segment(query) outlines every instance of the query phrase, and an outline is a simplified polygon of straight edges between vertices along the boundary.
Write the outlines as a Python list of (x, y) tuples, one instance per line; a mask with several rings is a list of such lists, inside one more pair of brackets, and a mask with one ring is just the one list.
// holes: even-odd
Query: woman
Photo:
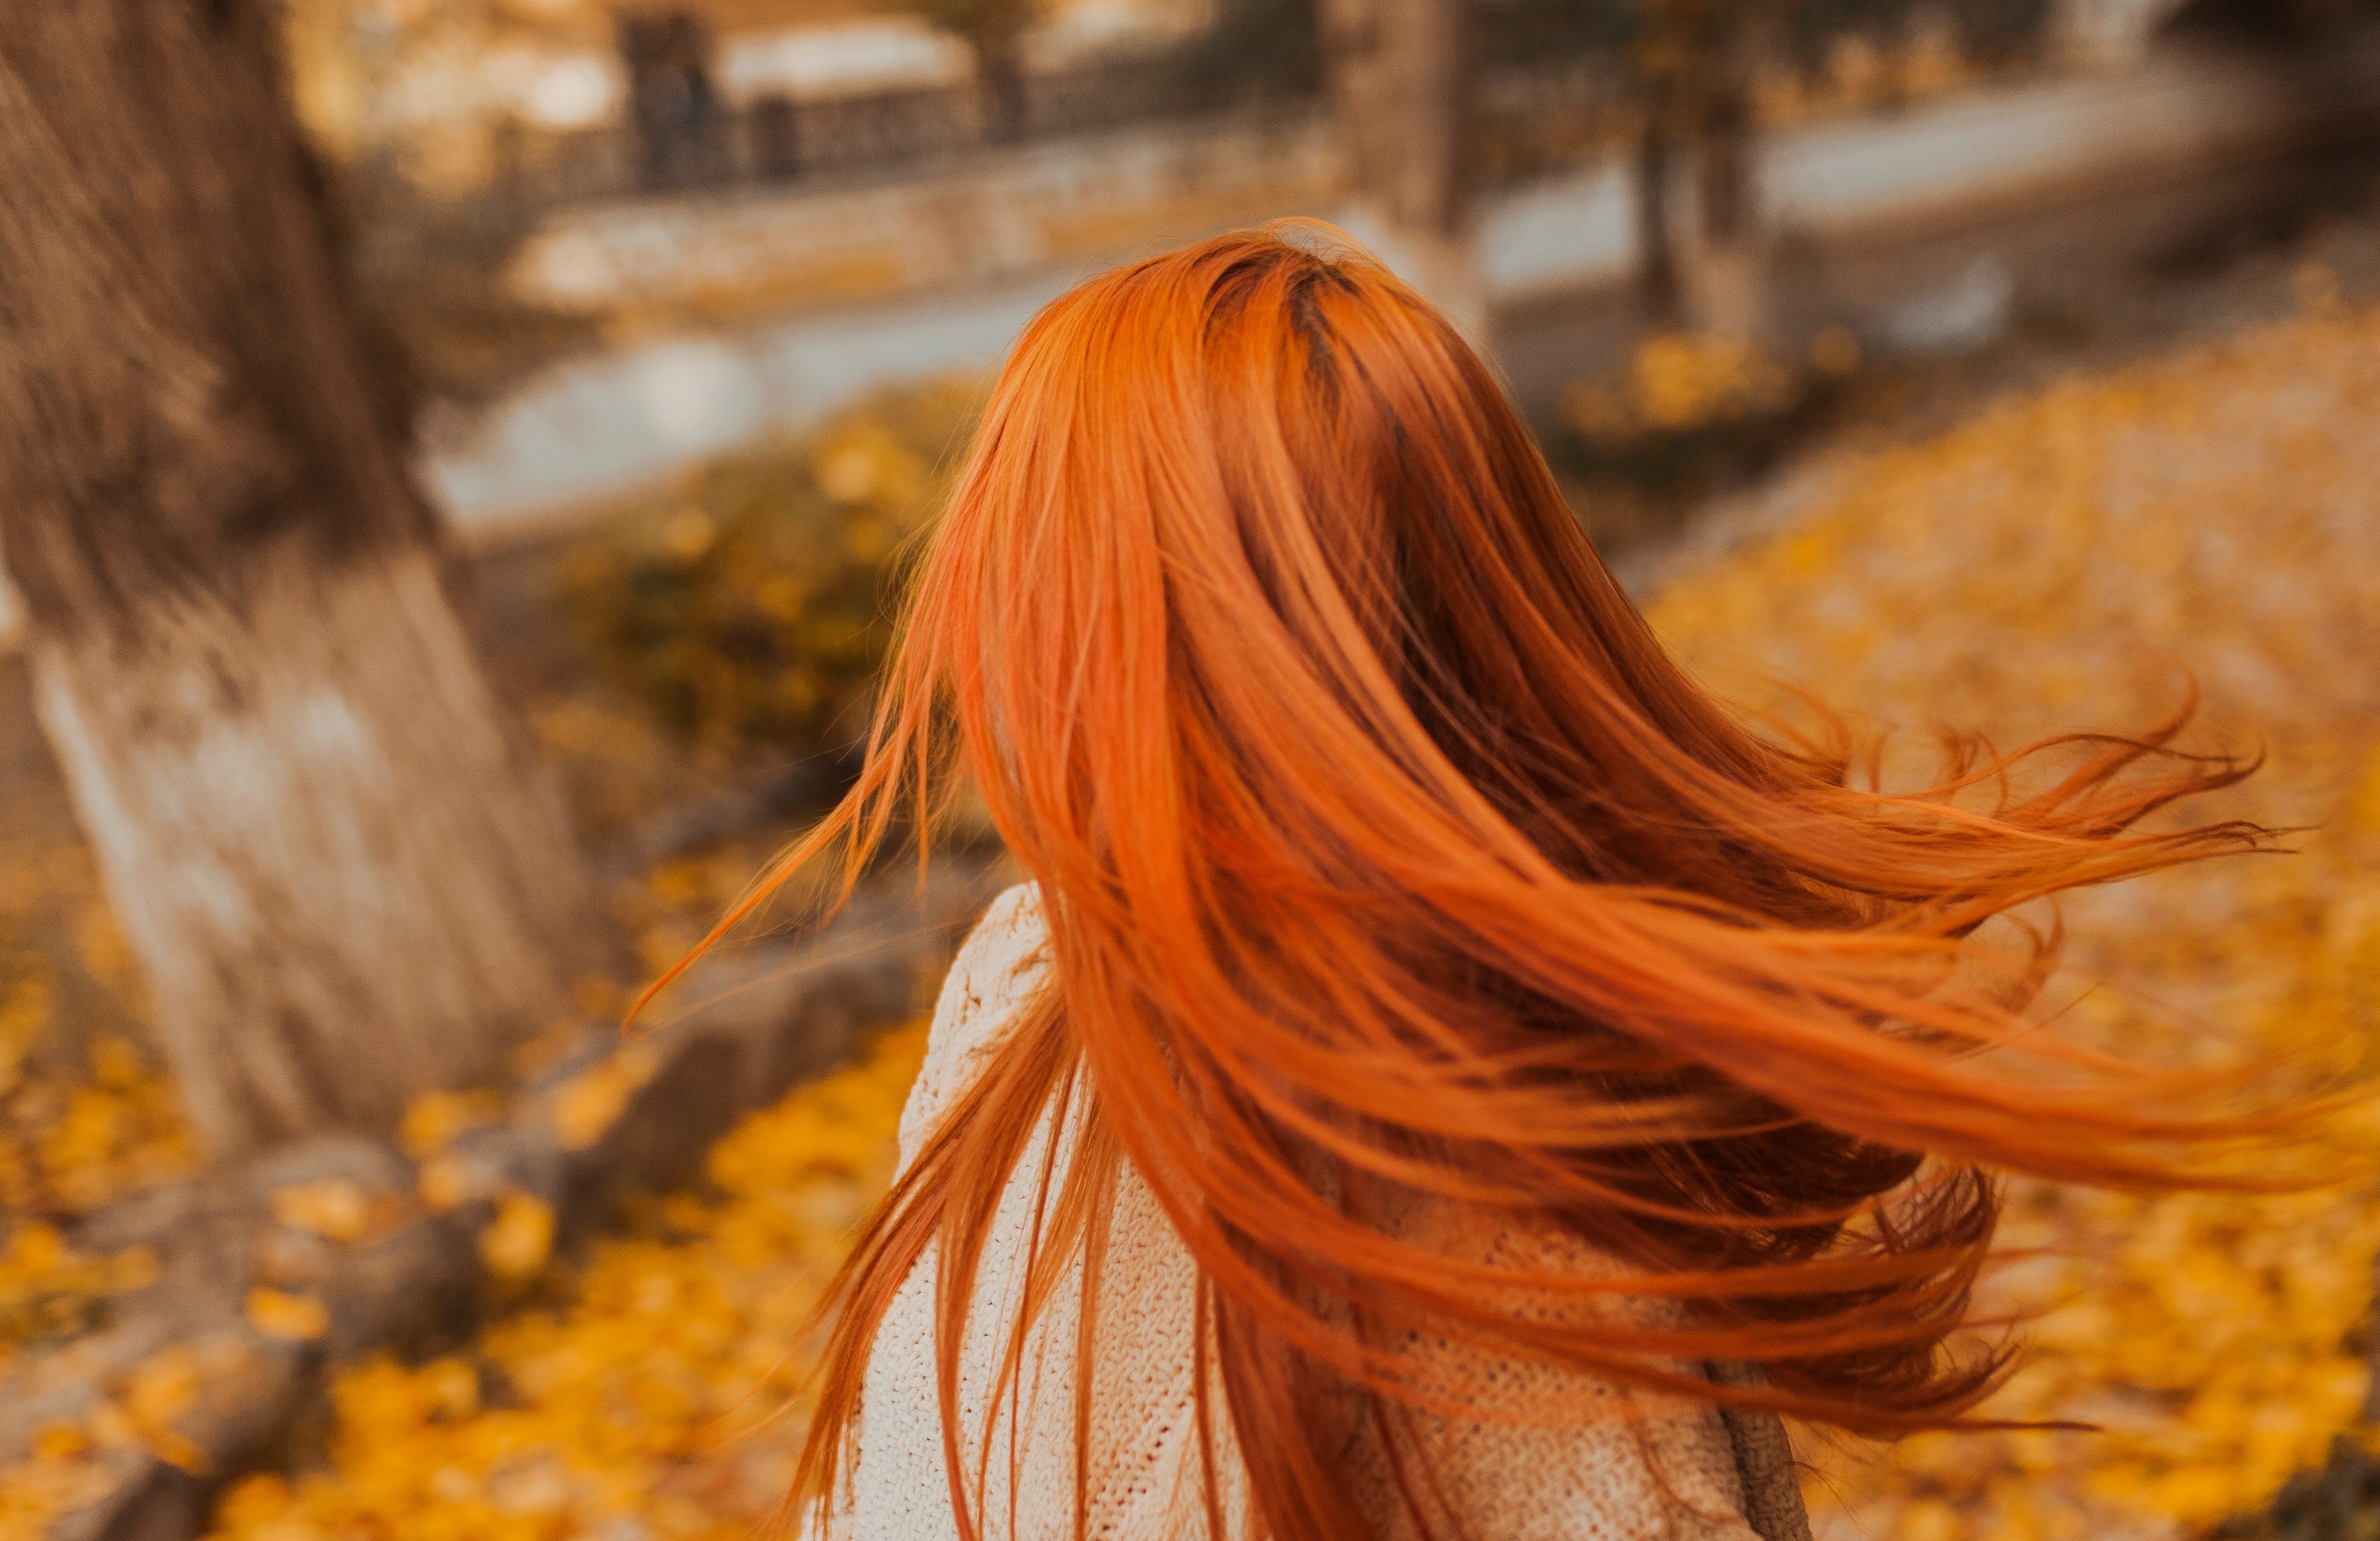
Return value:
[(1034, 883), (1000, 899), (953, 965), (902, 1130), (902, 1172), (843, 1277), (795, 1503), (822, 1535), (840, 1537), (1747, 1537), (1804, 1535), (1778, 1413), (1880, 1434), (1951, 1423), (1996, 1380), (1999, 1355), (1947, 1353), (1997, 1214), (1987, 1165), (2095, 1183), (2168, 1184), (2218, 1127), (2187, 1111), (2212, 1084), (2114, 1062), (2027, 1025), (2053, 943), (1983, 951), (1978, 927), (2054, 892), (2253, 844), (2235, 824), (2127, 833), (2143, 814), (2242, 770), (2166, 749), (2180, 720), (2142, 741), (2072, 738), (1999, 760), (1964, 750), (1940, 787), (1896, 796), (1852, 786), (1852, 749), (1755, 736), (1674, 666), (1597, 559), (1489, 371), (1430, 307), (1324, 226), (1228, 236), (1094, 279), (1045, 309), (1016, 345), (921, 575), (859, 787), (771, 881), (841, 840), (854, 874), (906, 807), (924, 828), (964, 778)]

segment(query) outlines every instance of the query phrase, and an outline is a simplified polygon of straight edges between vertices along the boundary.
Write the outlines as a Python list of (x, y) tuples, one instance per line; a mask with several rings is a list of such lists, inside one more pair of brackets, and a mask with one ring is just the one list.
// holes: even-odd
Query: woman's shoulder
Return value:
[(1007, 1016), (1028, 995), (1046, 967), (1048, 935), (1037, 883), (1026, 882), (1009, 887), (992, 901), (956, 953), (939, 997), (930, 1032), (929, 1054), (988, 1028)]
[(1003, 1030), (1046, 978), (1049, 965), (1048, 935), (1038, 884), (1025, 883), (1010, 887), (994, 899), (959, 949), (944, 979), (929, 1026), (927, 1056), (900, 1122), (901, 1163), (905, 1170), (946, 1105), (969, 1083), (983, 1060), (1001, 1041)]

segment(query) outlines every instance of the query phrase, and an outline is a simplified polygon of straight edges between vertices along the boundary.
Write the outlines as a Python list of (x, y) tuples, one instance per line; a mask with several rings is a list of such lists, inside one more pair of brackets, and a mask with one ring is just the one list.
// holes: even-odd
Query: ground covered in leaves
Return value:
[[(2316, 304), (2303, 318), (2008, 403), (1931, 442), (1844, 461), (1804, 483), (1792, 508), (1758, 514), (1661, 574), (1650, 614), (1669, 641), (1723, 690), (1758, 698), (1772, 673), (1908, 731), (1945, 722), (1985, 730), (2005, 746), (2061, 728), (2141, 729), (2167, 712), (2196, 675), (2205, 734), (2268, 753), (2261, 773), (2206, 810), (2296, 829), (2294, 855), (2229, 861), (2085, 896), (2067, 905), (2078, 975), (2107, 981), (2071, 1008), (2096, 1034), (2171, 1052), (2173, 1030), (2353, 1063), (2368, 1060), (2380, 1029), (2380, 314)], [(2095, 1421), (2105, 1432), (1920, 1438), (1883, 1456), (1822, 1449), (1811, 1493), (1827, 1535), (1935, 1538), (2119, 1537), (2183, 1535), (2267, 1503), (2294, 1471), (2319, 1466), (2361, 1408), (2380, 1204), (2362, 1187), (2283, 1198), (2191, 1197), (2153, 1201), (2019, 1183), (2004, 1239), (2053, 1253), (2000, 1275), (1991, 1303), (2035, 1313), (2027, 1363), (1990, 1412)]]
[[(1779, 674), (1921, 740), (1935, 722), (1983, 729), (2006, 745), (2061, 727), (2143, 727), (2179, 698), (2185, 665), (2204, 689), (2204, 732), (2267, 751), (2266, 769), (2212, 810), (2296, 828), (2296, 855), (2228, 863), (2082, 897), (2069, 906), (2076, 977), (2106, 979), (2070, 1009), (2095, 1035), (2169, 1050), (2182, 1033), (2362, 1063), (2380, 1027), (2380, 314), (2342, 308), (2313, 285), (2304, 315), (2022, 394), (1925, 442), (1833, 457), (1691, 540), (1643, 585), (1656, 625), (1716, 686), (1757, 701)], [(800, 1422), (798, 1324), (889, 1163), (892, 1124), (921, 1045), (915, 1029), (887, 1037), (866, 1062), (756, 1116), (715, 1148), (698, 1191), (650, 1204), (626, 1232), (557, 1259), (534, 1213), (499, 1215), (483, 1244), (497, 1316), (479, 1338), (424, 1363), (372, 1360), (340, 1374), (312, 1456), (226, 1490), (217, 1535), (249, 1541), (742, 1535), (773, 1511)], [(2032, 1314), (2030, 1355), (1992, 1412), (2094, 1421), (2104, 1431), (1920, 1438), (1884, 1453), (1812, 1439), (1812, 1505), (1826, 1536), (2017, 1538), (2307, 1535), (2299, 1511), (2331, 1504), (2303, 1479), (2359, 1429), (2380, 1203), (2362, 1188), (2281, 1198), (2137, 1199), (2020, 1183), (2007, 1238), (2047, 1252), (1996, 1277), (1991, 1304)], [(768, 833), (721, 841), (638, 826), (660, 746), (695, 744), (686, 786), (731, 783), (791, 729), (846, 720), (860, 666), (761, 699), (709, 660), (738, 653), (757, 619), (797, 602), (783, 574), (816, 566), (754, 517), (755, 479), (792, 479), (819, 537), (866, 567), (905, 540), (965, 403), (958, 395), (882, 431), (856, 420), (786, 457), (698, 479), (568, 569), (582, 631), (636, 663), (600, 692), (528, 690), (535, 726), (565, 767), (592, 831), (631, 848), (621, 917), (649, 963), (664, 961), (750, 872)], [(0, 1189), (14, 1224), (0, 1250), (0, 1357), (82, 1331), (146, 1276), (141, 1256), (82, 1257), (61, 1239), (79, 1214), (191, 1161), (162, 1084), (137, 1047), (140, 1006), (85, 858), (8, 809), (0, 855), (44, 913), (9, 916), (0, 982)], [(35, 1534), (42, 1486), (92, 1445), (164, 1439), (189, 1366), (161, 1365), (85, 1426), (52, 1431), (0, 1487), (0, 1536)], [(715, 647), (656, 656), (636, 644), (652, 627), (715, 631)], [(857, 565), (824, 598), (872, 628)], [(96, 1025), (59, 1048), (57, 1018)]]
[(850, 1228), (890, 1175), (898, 1111), (924, 1052), (923, 1025), (882, 1035), (861, 1062), (749, 1118), (710, 1150), (701, 1190), (658, 1202), (636, 1227), (528, 1281), (524, 1302), (460, 1352), (410, 1366), (382, 1357), (341, 1372), (331, 1391), (335, 1418), (324, 1468), (298, 1475), (255, 1475), (232, 1486), (219, 1505), (219, 1541), (522, 1541), (745, 1538), (779, 1508), (802, 1422), (788, 1405), (808, 1366), (798, 1331), (845, 1246)]
[[(978, 394), (964, 382), (888, 394), (804, 436), (698, 470), (586, 536), (481, 561), (472, 590), (485, 656), (557, 770), (637, 965), (650, 976), (680, 958), (772, 852), (839, 790), (837, 746), (862, 726), (886, 638), (890, 575), (929, 509)], [(160, 1270), (145, 1248), (96, 1255), (76, 1246), (77, 1226), (116, 1201), (197, 1171), (198, 1156), (149, 1040), (143, 995), (9, 660), (0, 662), (0, 1375), (85, 1347)], [(137, 1450), (199, 1467), (173, 1426), (191, 1410), (202, 1365), (171, 1346), (115, 1375), (95, 1408), (40, 1426), (30, 1460), (0, 1466), (0, 1541), (33, 1541), (54, 1519), (103, 1492), (109, 1458)], [(472, 1428), (537, 1429), (534, 1414), (499, 1418), (523, 1386), (524, 1317), (507, 1316), (488, 1351), (420, 1372), (380, 1366), (343, 1382), (333, 1414), (337, 1430), (364, 1419), (380, 1441), (400, 1386), (444, 1388), (421, 1408), (433, 1423), (455, 1416), (458, 1363), (480, 1366)], [(479, 1243), (492, 1307), (512, 1314), (560, 1299), (552, 1210), (525, 1194), (504, 1203)], [(431, 1211), (457, 1200), (444, 1142), (503, 1110), (503, 1087), (422, 1097), (402, 1132)], [(815, 1218), (838, 1137), (875, 1150), (890, 1128), (905, 1070), (887, 1109), (854, 1110), (829, 1089), (813, 1166), (770, 1169), (769, 1180), (807, 1194)], [(374, 1228), (352, 1183), (275, 1192), (275, 1219), (338, 1245)], [(573, 1534), (585, 1508), (540, 1506), (541, 1477), (512, 1477), (484, 1491), (455, 1535), (510, 1535), (483, 1516), (516, 1502), (537, 1535)], [(722, 1237), (752, 1234), (751, 1212), (700, 1232), (686, 1200), (655, 1210), (640, 1235), (667, 1238), (690, 1273), (710, 1277)], [(600, 1130), (634, 1083), (635, 1050), (570, 1082), (553, 1110), (565, 1141), (574, 1118)], [(249, 1298), (249, 1323), (266, 1337), (309, 1341), (323, 1335), (322, 1304), (305, 1295), (261, 1287)], [(385, 1482), (355, 1500), (399, 1535), (433, 1523)], [(578, 1043), (581, 1023), (561, 1022), (516, 1056), (524, 1077)], [(592, 1019), (615, 1016), (627, 981), (585, 980), (578, 1005)], [(713, 1171), (747, 1171), (767, 1134), (747, 1131), (712, 1155)], [(764, 1358), (781, 1353), (786, 1322), (773, 1317), (740, 1341)], [(778, 1284), (802, 1279), (816, 1245), (783, 1254)], [(651, 1438), (684, 1440), (686, 1429), (655, 1412)], [(786, 1111), (779, 1130), (816, 1129), (818, 1115)], [(728, 1386), (741, 1366), (710, 1363), (701, 1371)], [(357, 1447), (334, 1433), (327, 1453), (342, 1461)], [(653, 1381), (631, 1399), (655, 1408)]]
[[(2380, 316), (2322, 308), (2296, 321), (2004, 404), (1944, 437), (1828, 467), (1796, 501), (1673, 565), (1649, 606), (1665, 637), (1717, 684), (1753, 696), (1777, 672), (1903, 729), (1955, 722), (2013, 742), (2058, 726), (2143, 727), (2176, 700), (2185, 664), (2204, 686), (2205, 731), (2267, 749), (2269, 765), (2220, 810), (2299, 828), (2298, 854), (2180, 872), (2072, 904), (2076, 971), (2108, 981), (2070, 1008), (2099, 1035), (2169, 1048), (2173, 1026), (2351, 1062), (2367, 1054), (2380, 1022), (2380, 491), (2367, 472), (2380, 441)], [(224, 1500), (219, 1535), (246, 1541), (409, 1536), (727, 1536), (770, 1513), (799, 1413), (769, 1422), (797, 1384), (802, 1347), (792, 1335), (851, 1219), (884, 1173), (888, 1138), (918, 1040), (890, 1037), (867, 1062), (755, 1119), (714, 1152), (706, 1193), (667, 1202), (639, 1230), (540, 1279), (534, 1297), (462, 1353), (417, 1367), (375, 1361), (341, 1377), (325, 1471), (249, 1479)], [(2027, 1363), (1991, 1410), (2023, 1417), (2089, 1418), (2104, 1431), (1922, 1438), (1883, 1454), (1812, 1439), (1810, 1493), (1822, 1534), (1903, 1539), (2192, 1535), (2270, 1504), (2294, 1473), (2321, 1466), (2358, 1416), (2380, 1205), (2362, 1188), (2278, 1198), (2135, 1199), (2021, 1183), (2012, 1195), (2009, 1240), (2051, 1252), (1998, 1275), (1992, 1303), (2034, 1313)]]

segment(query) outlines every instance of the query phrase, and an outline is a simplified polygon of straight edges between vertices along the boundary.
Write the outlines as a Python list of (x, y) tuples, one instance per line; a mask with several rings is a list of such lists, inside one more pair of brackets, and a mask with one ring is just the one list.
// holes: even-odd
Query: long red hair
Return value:
[[(1997, 1219), (1993, 1168), (2110, 1184), (2171, 1184), (2197, 1142), (2245, 1128), (2205, 1114), (2204, 1081), (2098, 1056), (2027, 1019), (2056, 944), (2037, 933), (2022, 967), (1978, 966), (1977, 927), (2033, 900), (2258, 843), (2238, 823), (2132, 832), (2160, 805), (2238, 779), (2243, 764), (2174, 750), (2184, 713), (2139, 738), (2074, 736), (2001, 758), (1967, 746), (1932, 790), (1891, 795), (1857, 783), (1849, 735), (1757, 734), (1673, 664), (1594, 551), (1489, 370), (1426, 301), (1324, 226), (1233, 234), (1095, 278), (1046, 308), (1016, 344), (920, 570), (857, 788), (765, 881), (839, 847), (848, 881), (896, 827), (924, 829), (964, 777), (1041, 895), (1055, 980), (877, 1212), (844, 1272), (796, 1499), (822, 1502), (840, 1472), (874, 1330), (903, 1279), (937, 1244), (945, 1444), (963, 1535), (980, 1534), (961, 1453), (955, 1356), (989, 1222), (1034, 1128), (1062, 1098), (1079, 1130), (1024, 1298), (1028, 1318), (1078, 1259), (1097, 1253), (1124, 1164), (1143, 1175), (1201, 1270), (1201, 1334), (1268, 1535), (1352, 1540), (1367, 1531), (1312, 1410), (1327, 1388), (1356, 1386), (1377, 1409), (1468, 1401), (1381, 1346), (1406, 1329), (1653, 1389), (1742, 1401), (1874, 1433), (1953, 1421), (1990, 1387), (2000, 1357), (1947, 1353)], [(1393, 1236), (1353, 1193), (1426, 1195), (1576, 1235), (1631, 1267), (1616, 1279), (1460, 1260)], [(1619, 1293), (1682, 1301), (1658, 1329), (1514, 1304)], [(1685, 1360), (1750, 1361), (1764, 1377), (1721, 1389), (1675, 1367)]]

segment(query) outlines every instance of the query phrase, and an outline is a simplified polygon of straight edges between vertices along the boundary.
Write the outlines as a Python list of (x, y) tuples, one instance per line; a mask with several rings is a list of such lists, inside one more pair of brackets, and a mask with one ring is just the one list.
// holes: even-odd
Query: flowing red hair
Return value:
[[(2257, 843), (2239, 823), (2132, 832), (2143, 814), (2245, 773), (2241, 762), (2174, 750), (2186, 711), (2138, 739), (2076, 735), (2003, 758), (1966, 746), (1934, 789), (1898, 795), (1855, 786), (1848, 736), (1759, 734), (1716, 703), (1670, 659), (1595, 552), (1489, 370), (1425, 300), (1325, 226), (1232, 234), (1092, 279), (1043, 309), (1014, 346), (917, 581), (858, 786), (763, 882), (839, 845), (848, 882), (897, 826), (924, 829), (964, 777), (1041, 895), (1055, 980), (875, 1214), (843, 1275), (796, 1499), (823, 1502), (840, 1470), (876, 1325), (921, 1254), (938, 1245), (942, 1417), (961, 1535), (979, 1535), (961, 1452), (955, 1358), (990, 1220), (1035, 1126), (1060, 1102), (1080, 1128), (1019, 1313), (1028, 1319), (1085, 1255), (1096, 1257), (1124, 1164), (1144, 1176), (1201, 1271), (1201, 1332), (1268, 1535), (1332, 1541), (1368, 1534), (1312, 1410), (1333, 1385), (1392, 1410), (1450, 1400), (1382, 1343), (1406, 1329), (1632, 1384), (1887, 1433), (1953, 1421), (1993, 1383), (2001, 1357), (1947, 1353), (1997, 1219), (1993, 1168), (2110, 1184), (2174, 1184), (2197, 1143), (2250, 1128), (2204, 1112), (2204, 1080), (2116, 1062), (2051, 1035), (2025, 1017), (2056, 945), (2037, 935), (2024, 967), (1977, 967), (1976, 928), (2033, 900)], [(1618, 1279), (1464, 1261), (1397, 1238), (1350, 1194), (1421, 1194), (1575, 1235), (1631, 1265)], [(1618, 1294), (1683, 1302), (1658, 1329), (1513, 1304)], [(1723, 1389), (1675, 1368), (1682, 1359), (1756, 1363), (1765, 1376)]]

